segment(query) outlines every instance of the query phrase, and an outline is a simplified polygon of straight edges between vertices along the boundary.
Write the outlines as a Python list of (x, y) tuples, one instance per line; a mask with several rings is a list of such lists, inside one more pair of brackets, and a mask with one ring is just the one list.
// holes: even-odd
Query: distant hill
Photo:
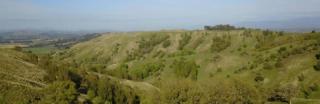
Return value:
[(320, 31), (320, 17), (308, 17), (304, 18), (300, 18), (287, 20), (282, 20), (276, 21), (278, 20), (262, 21), (249, 21), (236, 24), (239, 26), (242, 26), (254, 28), (262, 28), (266, 29), (279, 30), (295, 32), (309, 32), (313, 30), (315, 30)]

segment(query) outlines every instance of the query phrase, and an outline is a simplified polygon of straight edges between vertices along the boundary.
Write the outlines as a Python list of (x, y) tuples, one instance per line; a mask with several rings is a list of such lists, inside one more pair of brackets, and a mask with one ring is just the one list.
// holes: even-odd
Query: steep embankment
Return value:
[(319, 50), (320, 43), (319, 34), (299, 33), (289, 33), (253, 30), (237, 30), (233, 31), (171, 31), (149, 32), (113, 33), (104, 35), (86, 42), (81, 43), (74, 46), (69, 50), (58, 55), (58, 59), (73, 62), (80, 67), (88, 69), (90, 71), (112, 75), (116, 77), (134, 80), (144, 81), (161, 88), (161, 83), (178, 78), (183, 78), (197, 80), (193, 83), (215, 83), (216, 79), (220, 81), (234, 79), (244, 81), (249, 84), (262, 91), (262, 96), (270, 101), (279, 100), (272, 95), (275, 93), (269, 93), (279, 88), (290, 86), (295, 88), (289, 89), (299, 92), (293, 97), (319, 98), (320, 92), (309, 90), (315, 85), (320, 84), (320, 79), (317, 78), (320, 72), (314, 70), (313, 66), (316, 62), (315, 55)]

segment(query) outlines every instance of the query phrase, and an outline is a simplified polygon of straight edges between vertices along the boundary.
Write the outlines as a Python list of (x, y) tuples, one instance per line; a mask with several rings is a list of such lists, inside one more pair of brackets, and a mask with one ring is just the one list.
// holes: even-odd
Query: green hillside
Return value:
[(0, 100), (1, 104), (4, 103), (20, 103), (27, 102), (39, 95), (38, 94), (37, 91), (41, 90), (42, 88), (46, 86), (46, 84), (44, 84), (43, 78), (46, 74), (45, 71), (38, 67), (35, 63), (30, 63), (37, 59), (33, 57), (32, 56), (32, 55), (24, 53), (10, 49), (0, 49), (0, 93)]
[[(149, 98), (142, 97), (142, 102), (151, 103), (156, 99), (160, 99), (164, 103), (193, 103), (226, 102), (232, 103), (243, 102), (252, 103), (275, 102), (289, 102), (292, 98), (315, 99), (320, 99), (320, 91), (317, 90), (320, 83), (319, 77), (320, 72), (314, 70), (314, 66), (317, 62), (315, 55), (319, 53), (320, 41), (320, 34), (314, 33), (290, 33), (256, 30), (248, 30), (216, 31), (170, 31), (148, 32), (110, 33), (88, 41), (74, 45), (71, 49), (58, 53), (54, 55), (56, 60), (63, 60), (66, 62), (72, 63), (78, 68), (86, 69), (88, 71), (131, 81), (148, 83), (160, 90), (160, 95), (156, 92), (153, 94), (154, 98)], [(243, 89), (240, 93), (238, 89)], [(219, 92), (222, 89), (226, 91)]]
[(108, 33), (93, 39), (76, 44), (69, 49), (60, 50), (52, 54), (34, 54), (18, 47), (0, 49), (0, 103), (45, 104), (49, 103), (66, 104), (140, 104), (222, 104), (226, 103), (233, 104), (291, 103), (316, 103), (320, 102), (319, 78), (320, 72), (320, 33), (289, 33), (264, 30), (241, 29), (221, 31), (214, 30), (184, 31), (131, 32), (115, 33)]

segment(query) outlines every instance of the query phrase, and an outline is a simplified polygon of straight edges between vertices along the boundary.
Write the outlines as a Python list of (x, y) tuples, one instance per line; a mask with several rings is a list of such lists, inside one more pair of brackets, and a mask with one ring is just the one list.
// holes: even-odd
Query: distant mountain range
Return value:
[(2, 32), (0, 32), (0, 37), (3, 39), (44, 39), (61, 38), (70, 38), (85, 35), (89, 33), (85, 32), (73, 32), (57, 31), (42, 31), (26, 30), (20, 30), (18, 31)]
[(320, 31), (320, 17), (307, 17), (305, 18), (301, 18), (286, 20), (279, 20), (261, 21), (250, 21), (242, 22), (235, 25), (240, 26), (241, 26), (253, 28), (258, 28), (276, 30), (286, 31), (297, 32), (306, 32), (314, 30)]

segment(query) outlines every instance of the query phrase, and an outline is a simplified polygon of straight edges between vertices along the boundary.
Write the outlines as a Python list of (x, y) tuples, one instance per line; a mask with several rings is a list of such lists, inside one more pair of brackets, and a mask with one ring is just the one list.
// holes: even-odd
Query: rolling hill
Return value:
[[(215, 92), (218, 84), (234, 86), (235, 89), (224, 89), (233, 92), (239, 85), (243, 85), (242, 89), (248, 89), (247, 94), (239, 92), (240, 94), (236, 96), (227, 95), (230, 93), (222, 93), (226, 96), (232, 96), (227, 102), (234, 103), (249, 100), (248, 102), (255, 103), (260, 102), (289, 102), (292, 98), (315, 99), (320, 99), (320, 91), (314, 89), (319, 85), (320, 81), (317, 77), (320, 73), (312, 68), (316, 63), (315, 55), (319, 52), (320, 42), (320, 34), (316, 33), (289, 33), (247, 29), (245, 30), (219, 31), (175, 31), (141, 32), (109, 33), (86, 42), (81, 43), (74, 45), (71, 49), (55, 54), (56, 60), (62, 60), (73, 63), (79, 68), (85, 68), (89, 72), (93, 72), (129, 80), (149, 83), (156, 87), (160, 88), (161, 94), (154, 94), (155, 98), (161, 99), (165, 103), (184, 102), (186, 103), (196, 101), (203, 102), (219, 101), (222, 99), (201, 99), (209, 95), (203, 92), (212, 90), (213, 95), (223, 92)], [(185, 88), (180, 86), (170, 86), (170, 84), (176, 85), (176, 83), (187, 84), (185, 89), (194, 90), (199, 94), (188, 95), (189, 92), (178, 91)], [(174, 96), (178, 98), (167, 98), (163, 96)], [(197, 99), (189, 98), (195, 96), (201, 96)], [(141, 100), (150, 101), (150, 98)], [(176, 89), (177, 93), (170, 91)], [(180, 93), (186, 93), (185, 97)], [(164, 93), (168, 91), (172, 93)]]
[(182, 30), (172, 31), (138, 32), (129, 32), (107, 33), (93, 39), (75, 44), (69, 49), (59, 50), (52, 54), (34, 54), (15, 47), (8, 49), (8, 47), (0, 48), (0, 68), (1, 86), (0, 102), (29, 103), (88, 103), (99, 104), (106, 103), (153, 104), (157, 103), (164, 104), (176, 104), (180, 103), (193, 104), (224, 103), (256, 104), (265, 103), (318, 103), (320, 96), (319, 83), (320, 85), (319, 73), (319, 67), (320, 35), (319, 33), (296, 33), (278, 32), (266, 30), (240, 29), (238, 30), (208, 30), (186, 31)]

